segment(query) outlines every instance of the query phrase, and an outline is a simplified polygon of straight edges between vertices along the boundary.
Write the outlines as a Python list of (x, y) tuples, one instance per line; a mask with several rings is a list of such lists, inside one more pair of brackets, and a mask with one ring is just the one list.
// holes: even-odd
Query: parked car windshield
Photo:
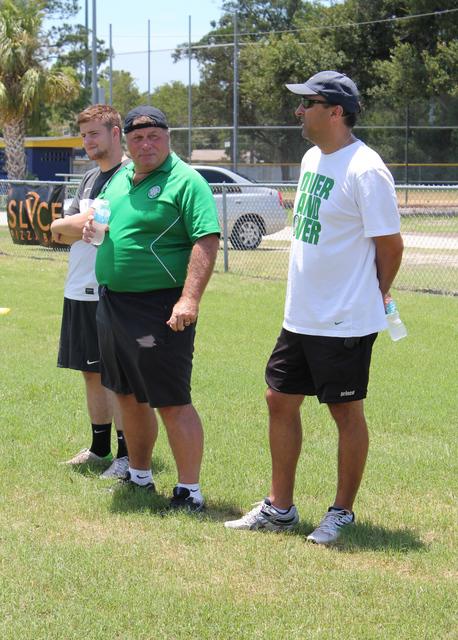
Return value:
[(250, 177), (249, 177), (238, 171), (236, 173), (240, 176), (247, 180), (254, 183), (258, 181)]
[(229, 176), (224, 173), (214, 169), (196, 169), (209, 183), (233, 183), (235, 182), (233, 178)]
[(234, 177), (221, 170), (217, 168), (211, 167), (195, 167), (198, 172), (210, 183), (234, 183), (241, 182), (236, 179), (239, 177), (249, 182), (256, 182), (240, 173), (232, 172), (234, 175)]

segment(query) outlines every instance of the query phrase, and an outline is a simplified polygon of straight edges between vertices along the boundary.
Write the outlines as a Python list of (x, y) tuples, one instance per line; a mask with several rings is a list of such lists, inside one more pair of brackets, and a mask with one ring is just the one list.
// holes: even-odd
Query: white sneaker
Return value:
[(226, 522), (224, 524), (225, 528), (245, 530), (265, 530), (278, 532), (291, 530), (297, 525), (299, 518), (296, 507), (292, 505), (288, 512), (284, 514), (278, 512), (271, 504), (270, 500), (267, 498), (262, 502), (258, 503), (254, 508), (240, 519)]
[(124, 456), (119, 458), (115, 458), (112, 463), (99, 477), (103, 479), (124, 478), (129, 468), (128, 456)]
[(353, 512), (344, 509), (338, 510), (330, 507), (319, 525), (312, 533), (307, 536), (307, 540), (317, 544), (330, 544), (336, 541), (339, 537), (341, 533), (342, 527), (353, 524), (355, 520), (355, 516)]
[(82, 450), (71, 459), (60, 464), (75, 465), (81, 465), (90, 463), (101, 464), (106, 464), (112, 462), (112, 454), (102, 457), (95, 454), (87, 448)]

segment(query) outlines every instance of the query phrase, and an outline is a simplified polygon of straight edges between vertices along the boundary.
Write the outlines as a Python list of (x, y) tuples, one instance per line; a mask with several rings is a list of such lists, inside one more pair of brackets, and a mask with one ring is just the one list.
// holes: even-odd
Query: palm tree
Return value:
[(73, 98), (79, 89), (72, 70), (51, 71), (45, 68), (42, 58), (41, 28), (46, 4), (44, 0), (0, 0), (0, 125), (4, 133), (7, 171), (9, 179), (24, 179), (26, 172), (26, 158), (24, 144), (26, 121), (34, 109), (45, 102), (52, 103)]

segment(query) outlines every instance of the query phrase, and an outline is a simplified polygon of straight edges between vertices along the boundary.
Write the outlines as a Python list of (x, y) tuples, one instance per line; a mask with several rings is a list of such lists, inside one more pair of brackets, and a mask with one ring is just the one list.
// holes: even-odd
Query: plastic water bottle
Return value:
[(108, 224), (111, 212), (108, 200), (99, 199), (95, 199), (92, 206), (94, 210), (93, 226), (95, 230), (95, 234), (91, 242), (92, 245), (99, 246), (103, 242), (106, 230), (106, 225)]
[(385, 305), (385, 312), (388, 325), (388, 329), (390, 336), (393, 341), (397, 341), (407, 336), (407, 330), (401, 319), (395, 302), (391, 296), (386, 296), (384, 301)]

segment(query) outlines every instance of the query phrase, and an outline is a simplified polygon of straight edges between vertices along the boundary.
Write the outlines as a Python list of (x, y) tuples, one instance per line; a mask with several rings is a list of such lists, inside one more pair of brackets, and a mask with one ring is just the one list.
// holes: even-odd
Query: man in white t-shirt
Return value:
[(226, 522), (227, 528), (248, 529), (290, 530), (299, 520), (293, 497), (296, 467), (301, 450), (302, 434), (300, 407), (306, 395), (315, 395), (321, 403), (326, 403), (338, 429), (338, 460), (337, 489), (334, 501), (319, 525), (306, 539), (319, 544), (329, 544), (336, 541), (343, 527), (354, 522), (353, 505), (363, 473), (368, 449), (368, 433), (362, 403), (366, 396), (372, 347), (378, 332), (386, 328), (384, 301), (401, 263), (403, 247), (397, 201), (392, 176), (378, 154), (355, 137), (352, 131), (360, 108), (358, 91), (353, 81), (345, 75), (334, 71), (324, 71), (316, 74), (304, 83), (286, 85), (289, 90), (301, 96), (301, 102), (295, 113), (302, 123), (302, 136), (316, 145), (304, 154), (295, 201), (287, 292), (283, 328), (267, 366), (266, 373), (272, 465), (272, 483), (269, 497), (239, 520)]
[[(80, 183), (77, 193), (64, 218), (55, 221), (52, 225), (53, 237), (59, 242), (71, 245), (67, 278), (64, 291), (64, 302), (58, 358), (58, 367), (81, 370), (85, 382), (88, 411), (92, 429), (92, 442), (90, 447), (82, 450), (66, 463), (71, 465), (94, 464), (108, 467), (102, 474), (103, 478), (123, 477), (128, 469), (128, 458), (119, 409), (111, 392), (101, 385), (100, 358), (96, 322), (96, 312), (98, 299), (98, 285), (95, 274), (96, 247), (81, 241), (82, 229), (87, 219), (87, 211), (104, 186), (122, 165), (121, 118), (118, 112), (110, 106), (97, 104), (89, 107), (80, 113), (77, 119), (85, 150), (89, 158), (97, 163), (98, 167), (87, 172)], [(114, 460), (111, 451), (111, 432), (113, 415), (115, 419), (117, 435), (117, 454)]]

